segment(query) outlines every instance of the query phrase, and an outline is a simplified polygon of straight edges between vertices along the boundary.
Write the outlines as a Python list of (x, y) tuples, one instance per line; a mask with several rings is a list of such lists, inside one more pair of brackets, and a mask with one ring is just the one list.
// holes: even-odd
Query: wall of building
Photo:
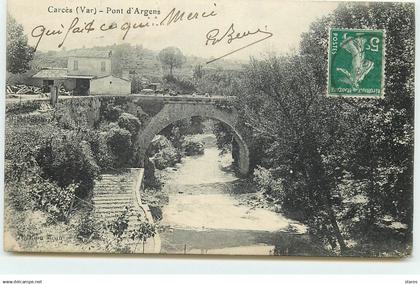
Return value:
[(44, 86), (43, 85), (43, 79), (38, 78), (34, 78), (30, 77), (32, 78), (27, 79), (26, 84), (35, 86), (40, 87)]
[[(100, 77), (112, 74), (111, 73), (111, 58), (76, 57), (69, 57), (68, 60), (68, 67), (67, 65), (69, 75), (91, 75)], [(105, 70), (103, 71), (100, 69), (103, 61), (105, 65)], [(78, 61), (77, 62), (78, 67), (76, 71), (74, 61)]]
[[(66, 90), (74, 90), (76, 87), (76, 79), (67, 79), (63, 80), (59, 83), (63, 84)], [(57, 85), (57, 82), (56, 83)]]
[(91, 80), (90, 89), (90, 95), (126, 95), (131, 93), (131, 82), (126, 80), (121, 79), (113, 76), (109, 76), (105, 77)]

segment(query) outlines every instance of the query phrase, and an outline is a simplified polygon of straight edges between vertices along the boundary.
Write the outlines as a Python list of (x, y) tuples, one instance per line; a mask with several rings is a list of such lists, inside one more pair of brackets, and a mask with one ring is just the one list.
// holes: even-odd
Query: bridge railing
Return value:
[[(124, 98), (146, 100), (154, 101), (158, 101), (166, 103), (203, 103), (208, 104), (220, 102), (230, 102), (236, 100), (236, 96), (213, 96), (191, 95), (186, 94), (173, 96), (166, 94), (131, 94), (127, 95), (100, 95), (78, 96), (59, 96), (57, 101), (70, 100), (82, 100), (96, 98)], [(6, 100), (6, 103), (19, 103), (23, 101), (43, 101), (47, 102), (50, 100), (47, 98), (27, 98), (20, 100), (16, 99), (12, 99)]]

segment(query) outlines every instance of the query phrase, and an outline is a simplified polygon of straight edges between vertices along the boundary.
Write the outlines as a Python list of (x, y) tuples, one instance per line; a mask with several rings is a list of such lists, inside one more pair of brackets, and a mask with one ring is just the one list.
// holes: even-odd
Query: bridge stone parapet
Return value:
[(140, 94), (133, 94), (129, 95), (108, 95), (74, 96), (60, 96), (59, 99), (60, 101), (73, 100), (78, 100), (101, 99), (118, 98), (122, 98), (130, 100), (137, 100), (152, 101), (168, 103), (200, 103), (209, 104), (221, 102), (229, 102), (233, 101), (237, 98), (233, 96), (206, 96), (184, 95), (179, 95), (173, 96), (165, 94), (152, 94), (148, 95)]

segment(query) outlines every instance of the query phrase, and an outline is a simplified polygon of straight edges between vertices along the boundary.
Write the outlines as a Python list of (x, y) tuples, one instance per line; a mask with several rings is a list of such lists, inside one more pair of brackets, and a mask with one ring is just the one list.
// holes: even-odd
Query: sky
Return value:
[[(301, 34), (309, 29), (310, 24), (318, 18), (328, 14), (338, 6), (337, 2), (320, 2), (257, 0), (210, 1), (206, 0), (174, 0), (170, 1), (148, 0), (54, 0), (39, 0), (35, 1), (19, 0), (8, 0), (8, 12), (22, 25), (31, 45), (35, 46), (39, 40), (38, 50), (46, 51), (64, 48), (69, 49), (125, 43), (142, 46), (152, 50), (160, 50), (168, 46), (178, 46), (184, 54), (208, 58), (218, 58), (227, 54), (226, 58), (243, 60), (248, 58), (262, 56), (268, 52), (280, 54), (293, 52), (298, 48)], [(160, 11), (160, 15), (126, 14), (129, 8)], [(175, 22), (169, 22), (171, 10), (185, 12), (184, 20)], [(100, 26), (107, 27), (115, 21), (117, 28), (104, 32)], [(149, 23), (149, 27), (134, 29), (133, 23)], [(92, 30), (88, 33), (82, 28), (93, 19)], [(82, 12), (81, 7), (96, 9), (96, 14)], [(186, 19), (189, 12), (198, 13), (198, 18), (190, 20)], [(63, 43), (64, 36), (77, 16), (78, 21), (69, 32)], [(61, 34), (47, 36), (48, 31), (61, 31)], [(57, 9), (67, 9), (67, 13), (57, 12)], [(240, 33), (240, 38), (235, 38), (236, 33)], [(210, 16), (202, 17), (203, 12)], [(168, 18), (160, 25), (168, 14)], [(128, 24), (132, 27), (127, 31)], [(242, 36), (248, 32), (252, 34)], [(122, 14), (116, 13), (122, 10)]]

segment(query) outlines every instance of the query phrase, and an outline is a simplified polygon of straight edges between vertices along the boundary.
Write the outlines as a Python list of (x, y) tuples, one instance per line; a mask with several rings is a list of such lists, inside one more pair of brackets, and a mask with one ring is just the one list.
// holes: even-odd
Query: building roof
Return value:
[(33, 78), (42, 78), (59, 79), (63, 79), (67, 78), (67, 68), (46, 68), (42, 69), (35, 74), (34, 73)]
[(110, 58), (112, 54), (112, 51), (108, 50), (103, 50), (83, 49), (77, 49), (75, 50), (71, 50), (67, 52), (67, 56), (70, 57), (80, 57), (99, 58)]
[(66, 75), (66, 78), (71, 79), (92, 79), (96, 77), (97, 76), (91, 75), (84, 75), (72, 74), (70, 75)]
[(93, 75), (68, 75), (68, 69), (66, 68), (44, 68), (32, 76), (33, 78), (50, 79), (92, 79), (96, 77)]

